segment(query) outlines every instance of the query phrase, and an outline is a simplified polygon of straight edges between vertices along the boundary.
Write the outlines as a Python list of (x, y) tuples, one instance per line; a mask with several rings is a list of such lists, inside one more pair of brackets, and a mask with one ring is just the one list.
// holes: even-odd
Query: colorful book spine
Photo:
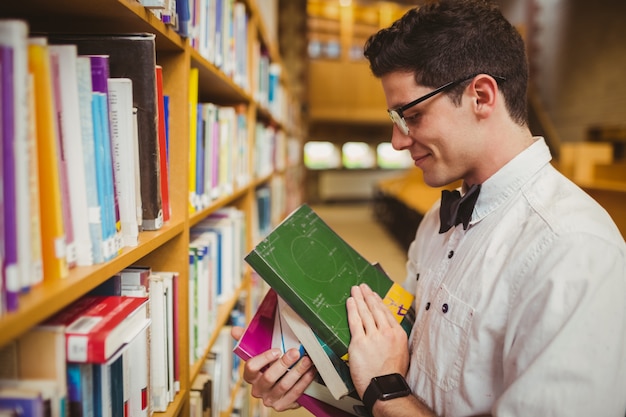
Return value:
[[(62, 173), (66, 178), (66, 202), (68, 207), (67, 214), (69, 218), (65, 223), (73, 227), (68, 228), (67, 238), (68, 244), (68, 264), (72, 267), (72, 263), (82, 266), (92, 265), (93, 261), (89, 228), (84, 154), (81, 133), (77, 68), (77, 50), (75, 45), (49, 45), (51, 55), (55, 57), (55, 66), (58, 91), (57, 100), (59, 119), (60, 142), (62, 158)], [(70, 238), (70, 229), (74, 238)], [(70, 241), (72, 245), (70, 250)]]
[(168, 155), (167, 127), (165, 105), (166, 107), (163, 89), (163, 68), (159, 65), (155, 65), (155, 74), (157, 94), (158, 130), (159, 154), (160, 178), (160, 185), (162, 204), (163, 218), (163, 222), (169, 221), (171, 214), (171, 210), (169, 194), (169, 178)]
[(60, 184), (61, 198), (61, 207), (65, 232), (65, 238), (66, 256), (68, 268), (72, 268), (76, 266), (77, 262), (76, 246), (72, 220), (72, 209), (70, 199), (70, 189), (68, 175), (67, 171), (68, 167), (67, 155), (64, 151), (63, 146), (64, 136), (65, 132), (64, 127), (63, 118), (69, 116), (64, 113), (62, 100), (61, 96), (63, 87), (61, 85), (61, 76), (59, 68), (59, 57), (52, 47), (48, 46), (54, 106), (57, 115), (57, 119), (55, 124), (57, 131), (56, 140)]
[(94, 121), (94, 133), (96, 140), (96, 147), (97, 159), (102, 159), (95, 162), (99, 165), (100, 175), (98, 185), (102, 188), (100, 192), (103, 217), (103, 225), (105, 233), (105, 260), (110, 260), (116, 256), (121, 247), (120, 241), (121, 225), (119, 218), (119, 204), (116, 193), (113, 170), (112, 146), (108, 99), (109, 57), (105, 55), (90, 55), (92, 74), (92, 80), (93, 98), (97, 112), (93, 115)]
[(83, 156), (83, 167), (86, 195), (88, 229), (90, 237), (91, 260), (96, 264), (104, 262), (104, 246), (102, 218), (102, 210), (98, 193), (98, 186), (96, 169), (97, 161), (95, 147), (93, 116), (93, 90), (91, 76), (91, 59), (86, 56), (77, 56), (77, 82), (79, 98), (80, 124)]
[(63, 220), (57, 142), (56, 113), (54, 107), (49, 54), (45, 39), (39, 38), (29, 38), (29, 68), (33, 76), (35, 96), (35, 111), (36, 115), (40, 202), (41, 235), (44, 276), (46, 280), (52, 280), (66, 278), (69, 272), (66, 257), (65, 230)]
[(14, 59), (12, 47), (0, 45), (0, 125), (2, 137), (2, 196), (3, 248), (4, 261), (0, 268), (3, 268), (5, 299), (5, 309), (12, 312), (18, 308), (18, 295), (21, 289), (18, 265), (18, 241), (17, 218), (15, 157), (15, 141), (14, 86)]
[[(32, 252), (31, 245), (33, 238), (31, 232), (31, 211), (36, 210), (38, 216), (38, 208), (31, 205), (31, 194), (29, 186), (29, 165), (33, 157), (29, 149), (29, 107), (28, 95), (29, 87), (28, 64), (28, 25), (26, 21), (15, 19), (1, 19), (0, 24), (0, 45), (12, 48), (13, 62), (13, 91), (14, 101), (12, 105), (14, 116), (13, 122), (14, 134), (14, 154), (17, 228), (19, 232), (17, 236), (17, 249), (18, 269), (17, 273), (22, 291), (26, 291), (33, 285), (41, 281), (42, 277), (41, 268), (41, 249), (39, 249), (39, 259), (33, 259), (37, 254)], [(39, 228), (34, 232), (40, 234)]]
[(191, 68), (189, 76), (189, 97), (188, 97), (190, 113), (189, 119), (190, 123), (189, 142), (189, 169), (188, 173), (189, 177), (189, 212), (192, 213), (198, 209), (198, 205), (196, 191), (196, 178), (197, 144), (197, 114), (199, 73), (197, 68)]
[(135, 170), (133, 120), (132, 87), (132, 80), (125, 78), (108, 78), (108, 84), (109, 116), (111, 128), (111, 141), (114, 179), (120, 217), (122, 241), (122, 246), (136, 246), (138, 242), (139, 227), (136, 214), (136, 187), (140, 186), (135, 181)]

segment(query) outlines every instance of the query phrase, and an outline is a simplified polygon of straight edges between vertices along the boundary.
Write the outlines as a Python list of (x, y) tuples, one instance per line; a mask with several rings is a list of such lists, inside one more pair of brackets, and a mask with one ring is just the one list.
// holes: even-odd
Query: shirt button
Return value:
[(453, 257), (454, 253), (454, 252), (452, 249), (450, 252), (449, 250), (448, 257), (449, 259)]
[(448, 304), (446, 303), (445, 302), (442, 306), (442, 311), (444, 314), (448, 312), (449, 308)]
[(431, 303), (429, 302), (427, 302), (425, 308), (425, 310), (429, 310), (430, 306)]

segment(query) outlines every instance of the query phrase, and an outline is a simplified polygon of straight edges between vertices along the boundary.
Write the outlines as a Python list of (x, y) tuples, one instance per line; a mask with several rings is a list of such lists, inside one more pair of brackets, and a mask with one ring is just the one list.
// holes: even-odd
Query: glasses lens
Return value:
[(400, 116), (396, 110), (389, 110), (388, 112), (390, 117), (393, 122), (399, 129), (404, 135), (407, 135), (409, 131), (408, 127), (406, 124), (405, 120)]

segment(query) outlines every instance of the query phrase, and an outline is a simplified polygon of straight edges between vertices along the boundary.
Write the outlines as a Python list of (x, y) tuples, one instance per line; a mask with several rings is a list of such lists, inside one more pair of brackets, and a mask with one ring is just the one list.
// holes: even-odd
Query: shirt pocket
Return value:
[(415, 365), (430, 378), (431, 382), (444, 391), (448, 391), (454, 389), (458, 386), (466, 355), (470, 330), (474, 314), (474, 309), (450, 293), (445, 286), (441, 285), (435, 292), (435, 297), (424, 306), (421, 336), (415, 335), (412, 341), (414, 355), (417, 359)]

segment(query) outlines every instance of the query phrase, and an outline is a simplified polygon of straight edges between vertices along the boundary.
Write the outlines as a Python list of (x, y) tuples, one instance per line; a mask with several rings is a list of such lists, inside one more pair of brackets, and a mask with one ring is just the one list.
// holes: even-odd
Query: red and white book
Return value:
[(109, 359), (119, 350), (131, 341), (149, 324), (148, 297), (104, 296), (84, 297), (71, 305), (50, 320), (50, 323), (66, 324), (65, 332), (67, 361), (83, 363), (104, 363)]

